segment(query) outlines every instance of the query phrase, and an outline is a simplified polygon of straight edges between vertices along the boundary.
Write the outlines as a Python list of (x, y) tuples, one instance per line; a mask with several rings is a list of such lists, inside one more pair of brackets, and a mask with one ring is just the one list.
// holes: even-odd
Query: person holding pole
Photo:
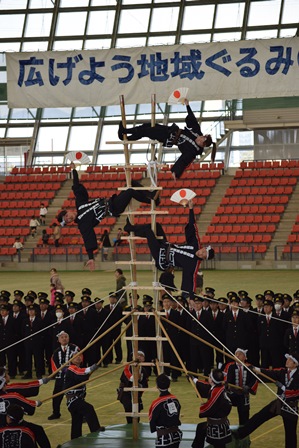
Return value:
[(181, 153), (182, 153), (171, 169), (174, 179), (179, 179), (184, 171), (188, 166), (197, 156), (202, 154), (205, 147), (213, 146), (212, 161), (214, 161), (216, 150), (216, 145), (212, 140), (211, 135), (203, 135), (199, 124), (189, 104), (188, 98), (184, 100), (187, 110), (187, 116), (185, 120), (186, 125), (184, 129), (181, 129), (174, 123), (170, 126), (156, 124), (155, 126), (151, 126), (151, 123), (143, 123), (142, 125), (131, 128), (124, 128), (121, 121), (119, 125), (118, 136), (120, 140), (124, 140), (124, 135), (131, 134), (126, 140), (138, 140), (144, 137), (159, 141), (166, 147), (172, 147), (173, 145), (177, 145)]
[(151, 200), (155, 200), (159, 190), (150, 191), (146, 190), (136, 190), (129, 188), (117, 195), (115, 194), (108, 198), (100, 198), (90, 201), (87, 189), (79, 181), (78, 173), (73, 162), (71, 164), (73, 179), (73, 185), (72, 189), (75, 195), (76, 207), (76, 211), (63, 210), (55, 217), (62, 227), (73, 222), (77, 224), (80, 232), (82, 236), (89, 260), (87, 261), (86, 265), (92, 272), (95, 268), (94, 253), (98, 248), (96, 235), (94, 229), (106, 216), (112, 216), (117, 217), (122, 213), (133, 198), (140, 202), (150, 204)]
[(179, 427), (181, 425), (180, 418), (180, 412), (181, 406), (179, 400), (169, 392), (170, 380), (166, 374), (159, 374), (156, 379), (156, 383), (160, 393), (159, 397), (152, 402), (149, 411), (150, 432), (157, 432), (157, 437), (155, 443), (155, 447), (165, 447), (169, 446), (172, 448), (178, 448), (182, 439), (182, 432)]
[[(219, 369), (213, 369), (210, 374), (207, 382), (200, 381), (195, 377), (191, 376), (191, 378), (195, 384), (197, 389), (203, 397), (208, 398), (207, 402), (200, 406), (199, 417), (203, 418), (207, 417), (207, 422), (199, 423), (197, 426), (195, 439), (192, 444), (192, 448), (204, 448), (205, 440), (214, 447), (221, 448), (225, 448), (226, 444), (231, 441), (231, 432), (229, 424), (228, 416), (231, 410), (232, 405), (226, 393), (224, 383), (224, 373)], [(190, 376), (188, 376), (189, 381)]]
[(82, 368), (80, 367), (83, 361), (83, 355), (79, 353), (71, 360), (71, 364), (66, 371), (65, 380), (65, 385), (66, 389), (72, 388), (65, 393), (67, 401), (67, 407), (72, 416), (71, 431), (71, 440), (82, 436), (82, 429), (83, 419), (85, 418), (91, 432), (100, 431), (105, 431), (105, 427), (101, 426), (93, 406), (85, 401), (86, 391), (86, 384), (76, 387), (76, 386), (88, 379), (91, 373), (100, 367), (96, 364), (86, 368)]
[(299, 389), (299, 356), (296, 352), (289, 354), (285, 354), (286, 360), (285, 367), (271, 370), (255, 367), (253, 368), (254, 372), (274, 381), (278, 389), (277, 394), (279, 398), (275, 399), (250, 418), (243, 427), (234, 432), (235, 438), (242, 439), (254, 431), (264, 423), (278, 415), (282, 416), (285, 433), (285, 448), (293, 448), (297, 447), (297, 433), (298, 411)]

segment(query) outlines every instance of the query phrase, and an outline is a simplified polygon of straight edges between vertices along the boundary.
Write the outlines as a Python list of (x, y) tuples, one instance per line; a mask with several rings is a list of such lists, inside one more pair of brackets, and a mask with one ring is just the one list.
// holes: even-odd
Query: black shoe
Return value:
[(54, 413), (48, 417), (48, 420), (52, 420), (59, 419), (61, 415), (62, 414), (54, 414)]
[(121, 120), (119, 124), (118, 134), (118, 138), (121, 140), (123, 140), (123, 135), (125, 134), (126, 130), (123, 125)]
[(32, 379), (32, 374), (31, 373), (27, 373), (23, 376), (22, 377), (21, 379)]
[(105, 431), (105, 427), (101, 426), (100, 426), (99, 430), (100, 432), (104, 432)]
[(124, 227), (124, 231), (128, 233), (132, 232), (134, 231), (134, 227), (131, 223), (128, 217), (127, 217), (126, 221), (126, 225)]

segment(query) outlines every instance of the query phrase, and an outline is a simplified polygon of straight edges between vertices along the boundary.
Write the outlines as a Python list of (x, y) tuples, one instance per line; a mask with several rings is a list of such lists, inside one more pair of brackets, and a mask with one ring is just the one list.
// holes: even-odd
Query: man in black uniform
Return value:
[(211, 135), (203, 135), (199, 124), (191, 108), (187, 99), (185, 99), (185, 106), (186, 104), (188, 114), (185, 120), (187, 126), (182, 130), (175, 124), (168, 126), (156, 124), (153, 128), (149, 122), (129, 129), (124, 128), (121, 121), (120, 124), (118, 134), (120, 140), (123, 140), (123, 136), (129, 134), (128, 140), (137, 140), (146, 137), (163, 143), (163, 146), (170, 147), (176, 144), (182, 154), (172, 167), (171, 170), (175, 179), (180, 178), (183, 172), (187, 167), (196, 157), (197, 155), (201, 155), (205, 147), (209, 147), (213, 143), (213, 156), (215, 157), (216, 145), (212, 141)]
[[(168, 322), (172, 322), (179, 325), (179, 320), (180, 316), (178, 312), (171, 307), (173, 301), (167, 294), (163, 294), (163, 310), (165, 314), (166, 321), (163, 321), (163, 325), (168, 336), (176, 349), (177, 347), (178, 329)], [(162, 341), (163, 356), (164, 362), (168, 363), (175, 367), (179, 366), (177, 358), (169, 342), (167, 341)], [(179, 376), (178, 371), (174, 369), (170, 369), (169, 367), (165, 366), (164, 371), (166, 375), (171, 375), (173, 382), (177, 382), (178, 376)], [(166, 336), (161, 332), (162, 337)]]
[(23, 337), (29, 337), (24, 341), (25, 346), (26, 360), (26, 372), (22, 379), (32, 379), (32, 356), (34, 359), (34, 363), (35, 365), (37, 378), (41, 379), (45, 370), (42, 346), (42, 337), (41, 332), (43, 328), (42, 322), (41, 318), (36, 316), (36, 305), (29, 305), (28, 310), (28, 317), (24, 319), (23, 326)]
[(258, 387), (258, 381), (251, 371), (245, 368), (242, 363), (246, 364), (247, 350), (240, 348), (235, 351), (235, 356), (239, 361), (227, 363), (224, 370), (226, 377), (226, 382), (237, 386), (241, 389), (233, 388), (229, 389), (228, 394), (233, 406), (237, 407), (239, 422), (240, 425), (244, 425), (249, 418), (250, 406), (250, 399), (249, 394), (255, 395)]
[(91, 432), (100, 431), (104, 431), (105, 427), (101, 427), (96, 413), (93, 406), (85, 401), (86, 391), (86, 385), (75, 387), (79, 384), (87, 380), (92, 372), (96, 370), (98, 367), (95, 363), (92, 367), (82, 368), (80, 366), (83, 360), (83, 355), (78, 354), (73, 360), (66, 372), (65, 381), (65, 387), (68, 389), (72, 387), (72, 389), (65, 393), (67, 400), (67, 407), (72, 416), (71, 439), (74, 439), (82, 436), (82, 429), (83, 419), (85, 418)]
[(287, 349), (288, 354), (289, 353), (299, 353), (299, 310), (294, 310), (292, 313), (291, 319), (292, 325), (289, 325), (285, 332), (284, 337), (284, 345)]
[(8, 365), (9, 373), (15, 377), (17, 372), (16, 358), (15, 355), (16, 350), (16, 346), (6, 348), (15, 342), (17, 342), (17, 335), (15, 325), (16, 324), (14, 319), (9, 313), (9, 306), (3, 303), (0, 307), (0, 313), (1, 317), (0, 322), (0, 365)]
[[(27, 415), (33, 415), (37, 407), (41, 406), (42, 402), (34, 400), (30, 400), (26, 397), (31, 397), (36, 396), (39, 392), (39, 388), (42, 384), (46, 384), (49, 380), (46, 378), (26, 383), (19, 383), (9, 384), (10, 378), (5, 368), (6, 367), (0, 367), (0, 428), (4, 426), (6, 422), (7, 406), (15, 405), (21, 406)], [(38, 445), (42, 448), (51, 448), (48, 438), (42, 426), (30, 422), (26, 422), (26, 426), (29, 427), (34, 434)]]
[(35, 437), (33, 432), (28, 428), (23, 420), (24, 412), (23, 408), (18, 405), (10, 405), (7, 409), (6, 422), (6, 426), (0, 428), (0, 448), (36, 448)]
[(236, 432), (236, 436), (241, 439), (252, 433), (256, 429), (264, 423), (278, 415), (282, 416), (285, 432), (285, 448), (293, 448), (297, 447), (297, 433), (298, 411), (299, 389), (299, 371), (298, 367), (299, 361), (299, 355), (295, 353), (287, 354), (284, 356), (287, 358), (285, 368), (273, 369), (273, 370), (254, 368), (255, 373), (261, 372), (276, 380), (276, 385), (278, 388), (277, 394), (281, 399), (278, 398), (271, 402), (248, 420), (243, 427), (238, 429)]
[(181, 424), (180, 419), (180, 412), (181, 406), (179, 400), (174, 395), (169, 392), (170, 380), (165, 374), (161, 374), (156, 379), (157, 388), (159, 389), (160, 393), (159, 397), (152, 402), (149, 411), (150, 432), (157, 432), (157, 437), (154, 445), (157, 447), (165, 446), (164, 447), (170, 446), (172, 448), (178, 448), (182, 439), (182, 431), (178, 428)]
[[(121, 305), (117, 304), (118, 301), (115, 293), (110, 291), (109, 296), (109, 300), (110, 304), (105, 306), (104, 309), (109, 315), (107, 323), (110, 326), (114, 325), (117, 322), (123, 317), (122, 312), (123, 311)], [(121, 332), (121, 323), (112, 330), (107, 334), (107, 343), (109, 347), (117, 338)], [(120, 338), (114, 346), (115, 356), (116, 356), (115, 361), (116, 364), (120, 364), (122, 361), (123, 355), (121, 343), (121, 339)], [(112, 363), (113, 359), (113, 350), (111, 350), (105, 359), (104, 364), (105, 365)]]
[(117, 195), (115, 193), (110, 199), (100, 198), (90, 201), (88, 193), (85, 187), (79, 181), (78, 174), (73, 163), (70, 165), (73, 169), (73, 185), (72, 189), (76, 199), (76, 206), (77, 212), (64, 210), (59, 213), (57, 217), (58, 222), (60, 222), (62, 226), (74, 222), (77, 224), (83, 239), (89, 260), (86, 264), (90, 270), (95, 270), (94, 252), (98, 247), (97, 238), (94, 229), (106, 216), (112, 216), (117, 217), (122, 213), (133, 198), (138, 201), (150, 204), (152, 199), (154, 200), (158, 191), (136, 190), (130, 188)]
[(201, 246), (193, 209), (193, 201), (188, 201), (189, 211), (189, 221), (185, 228), (186, 244), (170, 244), (167, 240), (166, 236), (161, 225), (157, 222), (157, 236), (163, 236), (162, 240), (156, 238), (150, 224), (146, 225), (132, 225), (128, 219), (124, 230), (129, 233), (134, 232), (136, 236), (146, 237), (152, 256), (155, 260), (157, 269), (164, 271), (171, 266), (181, 267), (183, 271), (181, 289), (192, 296), (196, 289), (196, 276), (200, 266), (201, 260), (214, 258), (214, 251), (210, 246), (206, 247)]
[[(81, 296), (82, 311), (80, 313), (82, 317), (82, 335), (83, 349), (87, 346), (94, 337), (99, 327), (98, 322), (98, 317), (96, 312), (94, 306), (90, 306), (92, 302), (90, 296), (86, 295)], [(99, 358), (99, 354), (97, 353), (96, 345), (95, 343), (85, 351), (84, 360), (84, 366), (90, 366), (96, 362)]]
[[(51, 366), (53, 372), (59, 369), (63, 365), (69, 361), (80, 349), (78, 346), (69, 343), (69, 335), (65, 331), (61, 331), (57, 336), (60, 345), (54, 352), (51, 358)], [(55, 384), (53, 392), (53, 395), (65, 389), (65, 375), (67, 368), (67, 366), (55, 374)], [(61, 415), (60, 412), (60, 407), (63, 396), (62, 394), (58, 396), (53, 398), (52, 401), (53, 413), (47, 418), (50, 420), (59, 419)]]

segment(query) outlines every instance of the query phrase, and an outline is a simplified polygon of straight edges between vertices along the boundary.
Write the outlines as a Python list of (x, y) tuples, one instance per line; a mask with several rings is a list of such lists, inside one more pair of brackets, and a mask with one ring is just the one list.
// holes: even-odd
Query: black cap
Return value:
[(240, 300), (243, 301), (245, 301), (249, 304), (251, 304), (252, 300), (249, 296), (241, 296)]
[(55, 300), (63, 300), (64, 298), (64, 294), (58, 291), (55, 291), (54, 296), (55, 296)]
[(63, 304), (59, 304), (55, 305), (55, 310), (60, 310), (64, 311), (64, 309), (62, 305)]
[(47, 299), (48, 295), (47, 293), (43, 292), (38, 292), (38, 298), (39, 300), (43, 299)]
[(77, 309), (78, 308), (78, 304), (74, 302), (70, 302), (72, 303), (69, 303), (68, 308), (73, 308)]
[(0, 294), (1, 296), (5, 296), (9, 298), (11, 295), (11, 293), (10, 292), (5, 290), (1, 290)]
[(143, 304), (151, 302), (152, 303), (153, 303), (153, 299), (150, 295), (144, 294), (143, 297)]
[(215, 289), (211, 287), (206, 287), (205, 289), (205, 293), (206, 295), (210, 295), (210, 296), (214, 297), (215, 293)]
[(84, 295), (81, 297), (81, 301), (84, 301), (91, 302), (91, 297), (88, 295)]
[(0, 300), (1, 300), (7, 303), (11, 300), (10, 299), (8, 296), (4, 295), (0, 295)]
[(27, 301), (31, 301), (33, 303), (35, 299), (33, 296), (29, 295), (25, 295), (24, 298), (25, 303)]
[(35, 291), (31, 290), (30, 289), (27, 293), (27, 295), (32, 296), (35, 300), (37, 297), (37, 295)]
[(20, 307), (20, 308), (24, 306), (24, 304), (22, 304), (19, 300), (15, 299), (13, 302), (13, 305), (16, 305)]
[(283, 295), (283, 299), (286, 300), (288, 300), (290, 303), (292, 300), (292, 299), (291, 295), (284, 293)]
[(228, 303), (228, 299), (224, 297), (219, 297), (218, 300), (218, 302), (227, 304)]
[(274, 296), (274, 292), (271, 290), (265, 290), (264, 292), (264, 296), (269, 295), (273, 298)]
[(232, 296), (230, 299), (231, 304), (233, 302), (235, 302), (240, 303), (240, 299), (241, 300), (238, 296)]
[(274, 295), (274, 303), (279, 303), (283, 304), (284, 302), (283, 295), (284, 294), (278, 293)]
[(262, 300), (264, 303), (265, 298), (264, 295), (259, 293), (260, 294), (256, 294), (255, 297), (256, 300)]
[(14, 293), (15, 297), (17, 295), (23, 297), (24, 296), (24, 292), (20, 290), (15, 290)]
[(30, 304), (27, 308), (29, 309), (27, 310), (32, 310), (36, 311), (36, 305), (34, 304)]
[(83, 296), (87, 295), (91, 296), (89, 295), (92, 295), (92, 291), (88, 288), (83, 288), (82, 290), (82, 294)]
[(248, 292), (244, 290), (240, 290), (239, 292), (238, 290), (238, 294), (240, 298), (242, 298), (248, 296)]
[(294, 309), (292, 312), (292, 316), (299, 316), (299, 309)]
[(263, 306), (268, 305), (272, 306), (273, 308), (274, 304), (273, 301), (268, 299), (265, 299), (264, 304), (263, 302)]
[(6, 304), (1, 304), (0, 306), (0, 310), (5, 310), (9, 311), (9, 306)]
[(69, 296), (73, 298), (75, 297), (75, 293), (72, 291), (68, 290), (64, 292), (66, 293), (63, 295), (68, 296)]
[(48, 306), (50, 302), (47, 298), (44, 298), (40, 299), (39, 303), (42, 304), (48, 304)]
[(95, 302), (103, 303), (104, 301), (105, 300), (98, 297), (95, 297), (94, 299), (94, 303)]
[(237, 293), (233, 291), (229, 291), (227, 294), (227, 298), (231, 300), (233, 299), (231, 298), (238, 298), (238, 297)]
[(193, 301), (196, 302), (203, 302), (205, 299), (205, 297), (197, 295), (194, 295)]

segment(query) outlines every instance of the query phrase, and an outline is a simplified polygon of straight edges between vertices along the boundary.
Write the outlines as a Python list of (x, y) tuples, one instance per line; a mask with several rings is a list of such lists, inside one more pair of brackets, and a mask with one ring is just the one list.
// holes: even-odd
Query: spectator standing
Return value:
[(21, 252), (23, 249), (23, 245), (20, 239), (20, 237), (16, 237), (15, 241), (13, 245), (13, 248), (15, 248), (18, 256), (18, 261), (21, 261)]
[(111, 244), (108, 231), (109, 230), (105, 229), (103, 234), (100, 238), (100, 242), (99, 247), (101, 248), (102, 252), (102, 261), (107, 261), (108, 259), (108, 251), (111, 246)]
[(58, 226), (55, 222), (52, 227), (53, 227), (53, 238), (55, 247), (59, 247), (59, 240), (61, 236), (61, 230), (60, 226)]
[(126, 285), (126, 278), (123, 274), (123, 273), (122, 269), (119, 269), (119, 268), (115, 270), (116, 286), (116, 296), (118, 300), (122, 295), (122, 300), (121, 298), (120, 303), (124, 308), (127, 304), (127, 294), (123, 289)]
[(124, 232), (122, 228), (118, 228), (118, 231), (116, 237), (113, 241), (114, 241), (114, 247), (119, 246), (121, 243), (122, 242), (121, 237), (122, 236), (126, 234), (126, 232)]
[[(50, 271), (51, 276), (50, 280), (50, 284), (52, 284), (55, 289), (55, 293), (57, 291), (63, 293), (64, 293), (64, 287), (62, 283), (56, 268), (52, 268)], [(52, 303), (51, 304), (52, 306)]]
[(47, 207), (43, 204), (45, 203), (41, 203), (40, 210), (40, 223), (41, 225), (45, 225), (45, 222), (46, 216), (48, 212)]
[(42, 242), (44, 247), (48, 246), (49, 242), (49, 239), (50, 235), (48, 234), (46, 229), (43, 229), (42, 232)]
[(30, 232), (31, 230), (31, 236), (34, 238), (37, 232), (37, 227), (41, 225), (40, 224), (38, 220), (36, 219), (34, 215), (33, 215), (29, 222)]

